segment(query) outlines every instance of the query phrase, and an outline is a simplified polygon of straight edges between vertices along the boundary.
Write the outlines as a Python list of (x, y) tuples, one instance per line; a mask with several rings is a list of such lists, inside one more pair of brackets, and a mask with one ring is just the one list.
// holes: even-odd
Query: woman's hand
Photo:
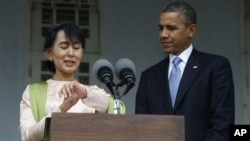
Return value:
[(59, 97), (64, 97), (64, 101), (63, 102), (60, 106), (61, 111), (64, 112), (68, 111), (71, 107), (77, 103), (79, 99), (83, 99), (87, 97), (87, 93), (86, 88), (82, 87), (78, 82), (74, 82), (67, 84), (63, 86), (61, 90), (59, 92)]

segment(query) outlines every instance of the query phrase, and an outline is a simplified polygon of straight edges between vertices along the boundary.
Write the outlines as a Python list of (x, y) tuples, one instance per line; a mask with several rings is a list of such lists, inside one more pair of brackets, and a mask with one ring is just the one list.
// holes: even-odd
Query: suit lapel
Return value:
[(189, 58), (187, 63), (183, 74), (180, 83), (177, 95), (175, 104), (174, 109), (177, 109), (181, 101), (184, 97), (191, 85), (193, 80), (195, 79), (199, 71), (202, 66), (201, 59), (201, 57), (199, 57), (199, 52), (196, 50), (194, 48)]

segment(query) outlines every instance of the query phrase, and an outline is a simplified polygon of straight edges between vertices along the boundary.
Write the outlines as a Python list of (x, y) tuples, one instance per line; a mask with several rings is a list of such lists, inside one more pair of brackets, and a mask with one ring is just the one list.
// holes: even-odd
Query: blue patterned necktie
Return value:
[(173, 66), (170, 74), (169, 81), (170, 95), (171, 97), (172, 107), (174, 107), (174, 105), (178, 89), (181, 77), (181, 71), (178, 65), (179, 65), (182, 60), (178, 57), (174, 58), (174, 59), (172, 63), (173, 63)]

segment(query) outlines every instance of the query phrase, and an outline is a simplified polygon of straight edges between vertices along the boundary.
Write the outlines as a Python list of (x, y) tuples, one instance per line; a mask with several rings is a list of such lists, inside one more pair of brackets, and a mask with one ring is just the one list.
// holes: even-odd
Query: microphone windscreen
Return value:
[(117, 78), (118, 76), (121, 80), (120, 76), (120, 72), (124, 69), (130, 69), (135, 75), (136, 71), (134, 63), (129, 59), (127, 58), (122, 58), (120, 59), (119, 59), (115, 65), (115, 67)]
[(113, 75), (114, 69), (112, 65), (108, 60), (104, 59), (100, 59), (96, 61), (93, 65), (93, 73), (98, 79), (98, 71), (103, 67), (107, 67), (111, 69)]

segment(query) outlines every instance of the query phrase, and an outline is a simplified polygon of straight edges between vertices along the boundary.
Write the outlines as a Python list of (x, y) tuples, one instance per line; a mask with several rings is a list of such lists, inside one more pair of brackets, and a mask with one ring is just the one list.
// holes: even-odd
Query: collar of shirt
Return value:
[[(190, 46), (186, 49), (177, 57), (181, 58), (182, 60), (182, 61), (179, 65), (179, 67), (181, 71), (181, 75), (183, 74), (185, 67), (190, 56), (193, 49), (193, 45), (191, 43)], [(174, 54), (169, 54), (169, 63), (168, 78), (169, 78), (171, 70), (173, 66), (172, 62), (175, 57), (176, 57), (178, 56), (172, 55)]]

